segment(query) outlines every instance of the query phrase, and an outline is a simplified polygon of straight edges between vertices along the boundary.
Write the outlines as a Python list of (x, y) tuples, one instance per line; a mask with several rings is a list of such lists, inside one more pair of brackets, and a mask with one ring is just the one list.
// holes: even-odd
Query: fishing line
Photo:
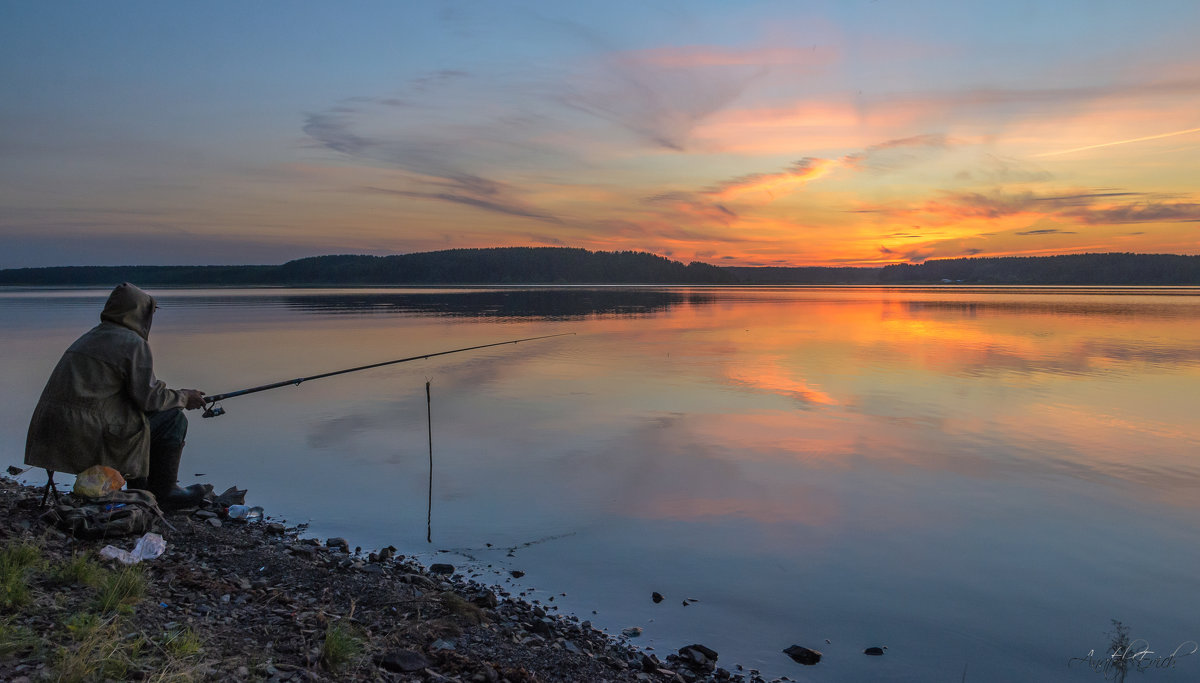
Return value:
[(224, 409), (217, 405), (218, 401), (288, 386), (297, 386), (304, 382), (391, 365), (480, 349), (535, 340), (574, 335), (576, 333), (560, 333), (505, 341), (425, 354), (349, 368), (305, 377), (299, 377), (245, 389), (213, 395), (204, 396), (205, 409), (201, 417), (210, 418), (225, 414)]

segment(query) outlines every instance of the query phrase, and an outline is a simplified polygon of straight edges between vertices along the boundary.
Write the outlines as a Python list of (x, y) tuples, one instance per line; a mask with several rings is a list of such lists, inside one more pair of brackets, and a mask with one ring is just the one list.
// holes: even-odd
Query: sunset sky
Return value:
[(721, 265), (871, 265), (933, 258), (1115, 251), (1200, 254), (1200, 2), (1123, 2), (699, 2), (202, 2), (7, 2), (0, 10), (0, 268), (46, 265), (264, 263), (329, 253), (391, 254), (459, 247), (570, 246), (601, 250), (638, 250)]

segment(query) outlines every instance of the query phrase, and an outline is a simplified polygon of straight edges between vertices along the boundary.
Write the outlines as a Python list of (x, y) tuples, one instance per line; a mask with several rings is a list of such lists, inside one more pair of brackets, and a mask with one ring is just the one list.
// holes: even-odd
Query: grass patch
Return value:
[(364, 651), (363, 639), (355, 630), (340, 623), (336, 623), (329, 626), (327, 630), (322, 650), (322, 663), (330, 670), (337, 670), (357, 657)]
[(94, 587), (99, 585), (105, 570), (91, 557), (90, 553), (75, 553), (71, 559), (53, 568), (50, 573), (50, 578), (53, 583), (60, 585), (69, 585), (80, 584)]
[(134, 565), (112, 572), (107, 573), (102, 576), (97, 587), (97, 593), (93, 605), (98, 612), (105, 614), (117, 611), (126, 612), (144, 596), (147, 588), (147, 582), (141, 566)]
[(188, 658), (198, 654), (201, 650), (202, 643), (198, 634), (187, 627), (167, 633), (162, 643), (162, 647), (171, 657), (182, 659)]
[(66, 619), (63, 625), (66, 632), (66, 636), (71, 640), (75, 641), (83, 639), (90, 635), (104, 623), (100, 616), (90, 612), (81, 612), (72, 615)]
[(126, 678), (140, 650), (136, 643), (130, 643), (123, 639), (115, 618), (104, 619), (92, 614), (81, 614), (73, 617), (65, 625), (73, 643), (58, 647), (51, 662), (54, 680), (66, 683), (78, 683), (84, 681), (110, 679), (122, 680)]
[(37, 650), (40, 646), (41, 642), (37, 635), (27, 627), (13, 624), (11, 619), (0, 621), (0, 658), (23, 655)]
[(29, 571), (42, 563), (40, 547), (35, 544), (24, 542), (10, 543), (0, 550), (0, 608), (11, 610), (28, 602), (30, 597), (28, 578)]

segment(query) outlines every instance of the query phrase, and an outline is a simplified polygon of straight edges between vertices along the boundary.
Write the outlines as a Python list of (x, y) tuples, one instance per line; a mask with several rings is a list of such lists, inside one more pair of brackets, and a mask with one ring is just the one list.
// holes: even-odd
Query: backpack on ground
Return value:
[(74, 536), (87, 539), (117, 537), (133, 534), (142, 534), (150, 530), (163, 515), (153, 494), (145, 490), (133, 489), (112, 492), (98, 498), (83, 498), (73, 494), (63, 497), (42, 516), (43, 520)]

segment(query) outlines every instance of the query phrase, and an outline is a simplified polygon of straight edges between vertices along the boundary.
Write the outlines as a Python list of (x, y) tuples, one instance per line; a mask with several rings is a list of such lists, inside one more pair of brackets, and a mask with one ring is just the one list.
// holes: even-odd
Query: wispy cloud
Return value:
[(1048, 157), (1115, 146), (1155, 140), (1189, 134), (1200, 133), (1200, 128), (1190, 128), (1187, 129), (1121, 140), (1100, 143), (1063, 150), (1038, 154), (1033, 155), (1036, 157)]
[(514, 199), (507, 198), (496, 192), (480, 195), (465, 185), (460, 192), (424, 192), (371, 187), (364, 187), (364, 191), (418, 199), (437, 200), (469, 206), (493, 212), (520, 217), (530, 218), (553, 223), (563, 223), (562, 219), (528, 206)]
[[(411, 173), (406, 186), (394, 187), (369, 186), (357, 188), (364, 191), (414, 199), (444, 202), (511, 216), (561, 224), (562, 220), (551, 211), (534, 205), (526, 197), (529, 189), (485, 175), (503, 170), (500, 160), (551, 156), (530, 132), (531, 123), (514, 112), (494, 119), (460, 111), (458, 105), (465, 92), (475, 87), (468, 73), (448, 69), (414, 79), (398, 97), (351, 97), (343, 104), (307, 116), (303, 130), (317, 146), (361, 162), (377, 164)], [(441, 98), (430, 94), (440, 90)]]
[(841, 158), (841, 165), (857, 170), (867, 170), (879, 172), (894, 171), (931, 157), (959, 143), (943, 134), (924, 134), (895, 139), (868, 146), (861, 151), (848, 154)]
[(713, 69), (697, 63), (681, 63), (651, 59), (657, 55), (628, 53), (604, 57), (563, 85), (560, 101), (565, 105), (613, 123), (655, 146), (674, 151), (684, 151), (688, 146), (692, 131), (701, 121), (732, 103), (762, 71), (754, 65), (740, 65), (736, 68)]
[(728, 200), (737, 198), (753, 192), (761, 192), (773, 199), (776, 193), (785, 193), (816, 178), (823, 176), (835, 168), (839, 164), (832, 160), (808, 157), (795, 162), (783, 171), (772, 173), (761, 173), (749, 174), (721, 182), (703, 191), (702, 194), (717, 200)]
[(1015, 233), (1016, 235), (1025, 236), (1057, 234), (1078, 234), (1074, 231), (1067, 231), (1059, 229), (1034, 229), (1036, 230), (1020, 231)]
[(1083, 105), (1104, 101), (1145, 101), (1149, 99), (1194, 96), (1200, 89), (1200, 77), (1121, 82), (1099, 85), (1069, 86), (1032, 88), (970, 88), (953, 91), (920, 91), (882, 96), (868, 103), (868, 107), (919, 107), (925, 110), (945, 113), (957, 110), (971, 109), (1012, 116), (1037, 108), (1044, 116), (1049, 108), (1077, 109)]
[(911, 163), (926, 150), (943, 149), (955, 143), (942, 134), (926, 134), (882, 142), (836, 159), (809, 157), (802, 158), (782, 170), (747, 174), (719, 181), (705, 188), (692, 193), (676, 191), (653, 196), (647, 201), (656, 202), (668, 202), (687, 212), (721, 220), (736, 218), (738, 214), (725, 203), (752, 197), (772, 201), (797, 190), (812, 181), (823, 177), (840, 168), (856, 171), (873, 170), (880, 171), (897, 168), (901, 162), (899, 156), (885, 162), (879, 158), (897, 150), (904, 150), (906, 161)]
[(1200, 221), (1200, 202), (1162, 200), (1144, 193), (1100, 190), (1101, 191), (1048, 195), (1040, 195), (1030, 192), (1005, 193), (961, 192), (942, 193), (941, 197), (916, 204), (861, 207), (854, 211), (877, 213), (909, 219), (920, 217), (941, 223), (952, 223), (966, 219), (995, 219), (1022, 215), (1056, 217), (1091, 225), (1134, 223)]

